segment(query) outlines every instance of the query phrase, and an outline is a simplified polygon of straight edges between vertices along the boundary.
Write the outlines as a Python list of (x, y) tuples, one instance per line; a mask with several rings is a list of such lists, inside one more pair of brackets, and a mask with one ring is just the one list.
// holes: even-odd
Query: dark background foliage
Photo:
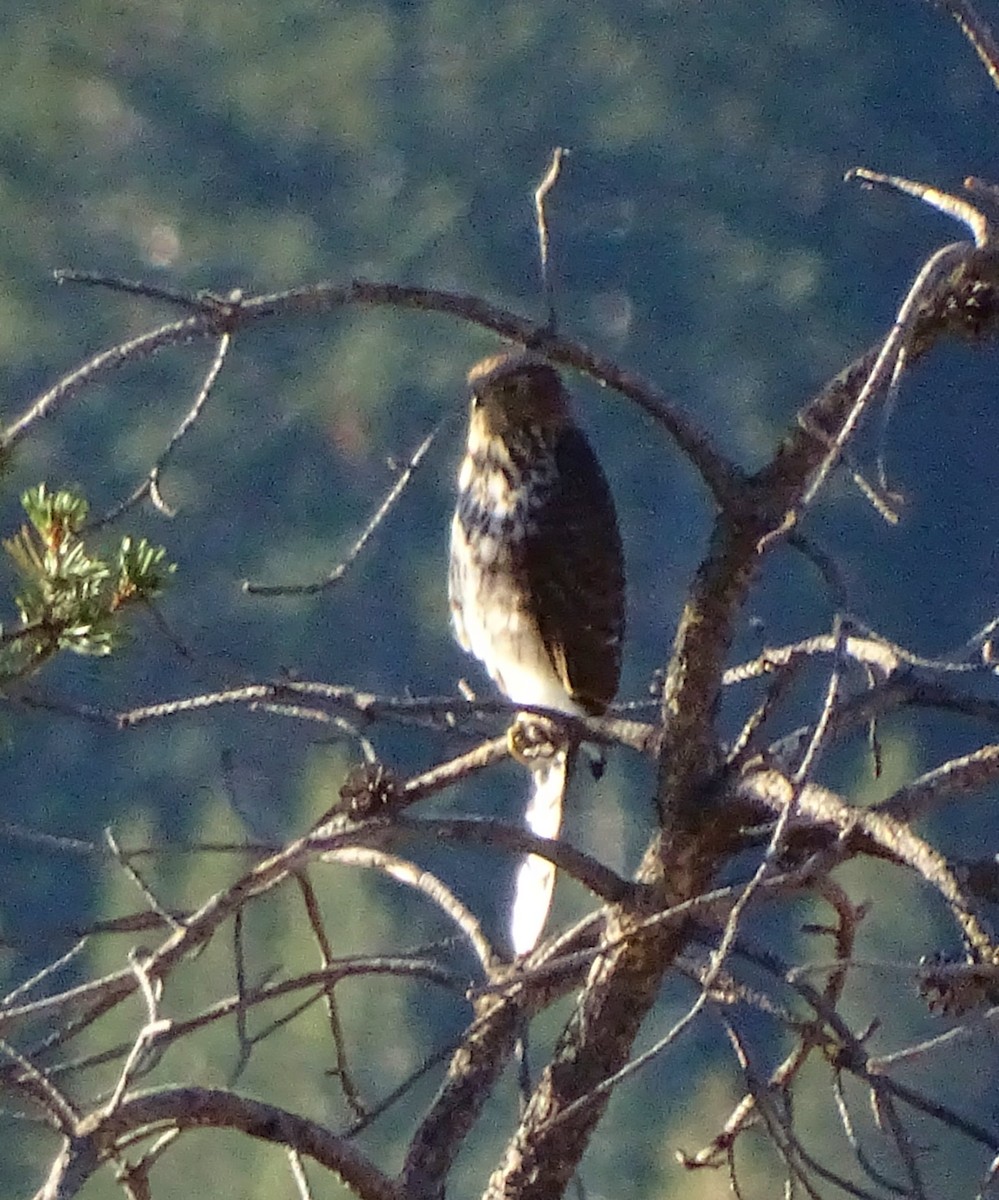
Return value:
[[(52, 267), (91, 268), (183, 288), (273, 290), (317, 280), (359, 277), (454, 288), (540, 316), (530, 193), (556, 143), (573, 151), (551, 205), (564, 330), (654, 381), (703, 422), (743, 464), (759, 464), (810, 391), (884, 331), (922, 258), (960, 233), (924, 207), (842, 183), (844, 169), (860, 164), (955, 188), (967, 173), (995, 178), (999, 99), (955, 28), (926, 2), (850, 0), (526, 3), (153, 0), (8, 3), (0, 8), (0, 362), (7, 417), (88, 354), (167, 318), (157, 304), (51, 282)], [(203, 418), (166, 475), (163, 491), (179, 516), (133, 513), (128, 526), (165, 545), (179, 572), (160, 609), (189, 658), (151, 621), (139, 618), (128, 652), (109, 660), (60, 659), (35, 682), (35, 694), (116, 709), (287, 672), (393, 695), (452, 693), (460, 676), (486, 684), (450, 641), (445, 594), (446, 529), (461, 435), (464, 372), (496, 339), (441, 317), (351, 308), (327, 317), (259, 327), (239, 339)], [(97, 841), (108, 823), (124, 841), (290, 836), (328, 806), (356, 749), (288, 720), (236, 713), (180, 718), (117, 735), (79, 721), (8, 706), (4, 714), (0, 977), (14, 983), (53, 952), (42, 931), (138, 903), (94, 856), (38, 848), (23, 829)], [(959, 643), (996, 611), (995, 352), (950, 349), (908, 377), (886, 443), (891, 480), (906, 496), (902, 525), (890, 529), (845, 482), (829, 490), (809, 529), (839, 558), (855, 613), (916, 650), (936, 654)], [(572, 382), (616, 494), (630, 570), (630, 622), (623, 699), (641, 699), (668, 646), (686, 582), (702, 550), (711, 510), (691, 471), (662, 432), (621, 399)], [(27, 439), (5, 477), (4, 533), (18, 527), (17, 494), (37, 480), (80, 486), (100, 514), (140, 480), (192, 398), (208, 350), (181, 347), (85, 392)], [(688, 1042), (683, 1077), (651, 1068), (621, 1092), (587, 1160), (592, 1195), (617, 1195), (624, 1174), (638, 1196), (722, 1194), (723, 1179), (683, 1179), (671, 1152), (701, 1142), (737, 1092), (704, 1040)], [(461, 1027), (459, 1011), (431, 1012), (400, 988), (346, 1009), (362, 1075), (374, 1082)], [(578, 799), (569, 834), (616, 865), (630, 863), (649, 826), (650, 780), (618, 755), (603, 783)], [(340, 936), (351, 946), (420, 945), (442, 931), (419, 900), (345, 872), (327, 882)], [(833, 606), (808, 563), (785, 550), (754, 597), (741, 651), (828, 629)], [(387, 459), (405, 457), (442, 415), (454, 414), (404, 498), (339, 587), (306, 600), (247, 597), (240, 581), (297, 582), (318, 578), (340, 559), (394, 477)], [(873, 785), (860, 740), (832, 761), (829, 779), (859, 801), (961, 748), (961, 727), (941, 719), (885, 729), (886, 775)], [(431, 857), (494, 928), (501, 919), (510, 865), (484, 852)], [(895, 934), (863, 949), (872, 959), (902, 961), (933, 912), (871, 875), (869, 890)], [(283, 1162), (222, 1142), (235, 1196), (291, 1194)], [(0, 1148), (0, 1192), (18, 1195), (34, 1183), (43, 1141), (8, 1122)], [(523, 780), (504, 771), (446, 798), (458, 810), (516, 812)], [(386, 728), (373, 734), (380, 753), (409, 771), (442, 756), (440, 739)], [(162, 866), (157, 881), (170, 903), (193, 903), (212, 873), (179, 857)], [(224, 1080), (233, 1052), (218, 1033), (167, 1072)], [(982, 846), (989, 809), (971, 804), (941, 832), (948, 852)], [(274, 904), (263, 956), (280, 962), (297, 936), (294, 910)], [(888, 967), (855, 983), (857, 1011), (876, 1013), (900, 980)], [(175, 1194), (199, 1194), (219, 1167), (189, 1155)], [(964, 1086), (994, 1110), (994, 1091), (969, 1068)], [(250, 1091), (274, 1082), (265, 1059), (241, 1080)], [(304, 1104), (287, 1061), (279, 1084), (290, 1106)], [(390, 1120), (373, 1136), (391, 1160), (394, 1131)], [(642, 1115), (652, 1106), (668, 1118), (650, 1135)]]

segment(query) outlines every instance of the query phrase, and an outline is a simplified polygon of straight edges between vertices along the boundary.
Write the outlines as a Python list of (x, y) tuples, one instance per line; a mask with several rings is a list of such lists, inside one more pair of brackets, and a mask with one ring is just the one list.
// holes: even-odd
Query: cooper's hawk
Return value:
[[(482, 662), (502, 692), (514, 703), (542, 707), (577, 716), (603, 713), (618, 688), (624, 620), (624, 561), (613, 502), (603, 471), (582, 430), (574, 423), (570, 397), (554, 367), (531, 352), (506, 352), (484, 359), (470, 370), (471, 406), (466, 453), (459, 472), (459, 496), (452, 524), (449, 594), (457, 641)], [(539, 836), (557, 837), (572, 757), (566, 740), (557, 738), (549, 753), (531, 762), (532, 792), (526, 815), (528, 827)], [(522, 954), (535, 946), (547, 918), (556, 873), (548, 861), (532, 855), (522, 864), (517, 877), (511, 926), (514, 951)]]

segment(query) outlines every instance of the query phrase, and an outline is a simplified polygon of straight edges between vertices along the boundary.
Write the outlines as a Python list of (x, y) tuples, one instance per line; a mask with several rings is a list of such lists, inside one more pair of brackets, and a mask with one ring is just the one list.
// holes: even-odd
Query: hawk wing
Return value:
[(555, 449), (556, 470), (535, 498), (528, 515), (526, 536), (518, 548), (538, 630), (550, 661), (571, 698), (592, 714), (601, 713), (613, 699), (619, 683), (624, 622), (625, 585), (622, 548), (613, 501), (605, 476), (584, 433), (573, 425), (561, 431)]

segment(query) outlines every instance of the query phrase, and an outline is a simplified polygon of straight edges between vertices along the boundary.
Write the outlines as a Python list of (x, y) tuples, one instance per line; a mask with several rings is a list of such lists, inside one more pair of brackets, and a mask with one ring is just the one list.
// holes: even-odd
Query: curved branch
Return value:
[(379, 870), (402, 883), (421, 892), (429, 899), (456, 925), (469, 941), (487, 976), (498, 962), (498, 956), (483, 932), (477, 919), (439, 879), (428, 871), (400, 857), (369, 846), (348, 846), (323, 853), (324, 860)]
[(107, 374), (128, 364), (150, 357), (164, 348), (208, 337), (218, 336), (225, 331), (220, 330), (205, 318), (198, 316), (172, 322), (103, 351), (60, 380), (55, 385), (33, 401), (27, 410), (0, 433), (0, 450), (7, 450), (19, 440), (36, 420), (48, 416), (59, 404), (72, 398), (84, 388)]
[(335, 1173), (363, 1200), (400, 1200), (399, 1188), (350, 1142), (335, 1135), (319, 1124), (284, 1109), (224, 1090), (191, 1087), (168, 1088), (126, 1096), (112, 1113), (97, 1112), (82, 1120), (54, 1163), (50, 1175), (34, 1200), (69, 1200), (97, 1170), (115, 1154), (116, 1141), (141, 1129), (146, 1130), (166, 1126), (181, 1130), (210, 1127), (233, 1130), (293, 1150)]
[(635, 893), (635, 885), (617, 874), (598, 860), (563, 841), (539, 837), (525, 828), (510, 825), (488, 818), (474, 816), (461, 818), (421, 818), (417, 820), (398, 820), (392, 824), (406, 834), (462, 843), (475, 843), (506, 850), (518, 855), (532, 854), (544, 858), (581, 884), (594, 895), (607, 902), (622, 903)]
[(872, 807), (870, 811), (889, 816), (898, 821), (911, 821), (923, 817), (947, 797), (956, 794), (979, 791), (999, 780), (999, 745), (994, 744), (984, 746), (969, 754), (949, 760), (899, 789), (889, 797)]
[[(189, 298), (196, 313), (102, 352), (54, 385), (0, 434), (0, 450), (14, 444), (35, 420), (50, 413), (54, 408), (109, 371), (147, 357), (168, 346), (235, 333), (258, 321), (329, 313), (348, 306), (389, 307), (437, 313), (489, 329), (508, 340), (532, 348), (560, 365), (569, 366), (633, 401), (667, 431), (696, 468), (720, 505), (724, 505), (742, 474), (716, 447), (710, 435), (648, 382), (576, 342), (472, 295), (357, 280), (345, 285), (322, 283), (278, 293), (243, 298), (239, 293), (225, 298), (206, 296)], [(72, 283), (75, 273), (63, 272), (60, 278)]]
[(517, 1038), (523, 1027), (519, 1007), (506, 998), (487, 993), (475, 1000), (475, 1019), (450, 1062), (445, 1079), (434, 1103), (412, 1137), (400, 1177), (400, 1193), (408, 1200), (435, 1200), (443, 1195), (444, 1183), (464, 1140), (476, 1121), (485, 1103), (512, 1056)]
[[(145, 975), (153, 983), (165, 978), (176, 965), (195, 952), (212, 937), (216, 929), (250, 900), (276, 886), (315, 857), (318, 852), (315, 835), (310, 834), (294, 841), (277, 853), (264, 859), (226, 889), (212, 896), (160, 944), (145, 964)], [(44, 1009), (84, 1004), (83, 1010), (74, 1020), (66, 1020), (60, 1029), (60, 1041), (68, 1040), (134, 992), (138, 985), (134, 971), (124, 970), (33, 1004), (0, 1011), (0, 1031), (29, 1015), (36, 1016)], [(325, 828), (321, 844), (323, 850), (337, 849), (337, 845), (354, 845), (363, 840), (370, 824), (353, 822), (342, 816), (336, 826), (338, 834), (334, 836), (329, 825)]]
[(800, 816), (809, 821), (833, 826), (845, 851), (864, 851), (872, 848), (881, 855), (911, 868), (943, 897), (977, 960), (990, 964), (999, 961), (999, 953), (990, 930), (984, 924), (943, 856), (902, 822), (887, 813), (854, 807), (826, 789), (811, 783), (796, 791), (789, 779), (774, 769), (762, 768), (748, 773), (739, 783), (737, 792), (744, 801), (764, 803), (772, 812), (781, 813), (794, 799)]

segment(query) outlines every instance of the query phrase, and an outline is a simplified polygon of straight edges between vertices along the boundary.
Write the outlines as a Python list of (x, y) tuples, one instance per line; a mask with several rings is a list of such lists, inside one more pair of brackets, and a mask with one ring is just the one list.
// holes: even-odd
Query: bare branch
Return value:
[(321, 580), (310, 584), (292, 585), (265, 585), (244, 581), (242, 587), (247, 594), (267, 596), (294, 595), (313, 595), (333, 586), (341, 580), (367, 544), (371, 537), (398, 501), (436, 437), (449, 418), (445, 418), (430, 431), (410, 457), (406, 465), (353, 544), (344, 559)]
[(162, 905), (138, 872), (129, 861), (129, 856), (122, 851), (110, 827), (104, 829), (105, 840), (113, 857), (125, 874), (141, 893), (151, 909), (166, 925), (175, 930), (180, 928), (181, 924)]
[(338, 1175), (361, 1200), (402, 1200), (396, 1184), (374, 1166), (372, 1162), (347, 1140), (336, 1136), (317, 1123), (283, 1109), (224, 1090), (188, 1087), (168, 1088), (126, 1096), (112, 1113), (97, 1113), (81, 1121), (34, 1200), (65, 1200), (77, 1194), (85, 1182), (114, 1155), (116, 1142), (140, 1127), (149, 1130), (166, 1127), (184, 1130), (199, 1128), (218, 1128), (236, 1131), (295, 1151)]
[(666, 430), (700, 472), (707, 486), (720, 501), (728, 496), (738, 472), (716, 448), (711, 437), (650, 384), (579, 344), (472, 296), (357, 280), (347, 285), (319, 284), (275, 294), (247, 297), (211, 298), (196, 315), (174, 322), (104, 351), (50, 388), (0, 434), (0, 449), (14, 445), (32, 424), (108, 372), (150, 356), (164, 348), (204, 338), (231, 335), (259, 321), (328, 314), (346, 306), (384, 306), (445, 315), (495, 331), (502, 338), (532, 348), (560, 365), (569, 366), (629, 398)]
[(398, 833), (413, 838), (429, 837), (434, 840), (464, 844), (479, 844), (505, 850), (520, 857), (529, 853), (544, 858), (581, 884), (596, 897), (612, 903), (623, 903), (636, 894), (636, 887), (594, 858), (576, 849), (566, 842), (537, 836), (525, 828), (481, 817), (459, 818), (421, 818), (417, 820), (398, 820), (393, 823)]
[(157, 458), (144, 481), (135, 488), (132, 493), (98, 520), (91, 523), (88, 528), (95, 530), (113, 522), (148, 495), (161, 515), (173, 518), (177, 513), (163, 500), (160, 490), (160, 482), (163, 471), (169, 463), (181, 441), (194, 426), (200, 416), (225, 363), (231, 344), (231, 336), (225, 332), (219, 339), (215, 355), (191, 407), (171, 436), (167, 445)]
[(214, 336), (220, 333), (201, 317), (193, 317), (165, 325), (102, 352), (65, 377), (35, 400), (26, 411), (0, 433), (0, 449), (8, 449), (17, 443), (37, 420), (48, 416), (61, 404), (67, 401), (111, 371), (151, 356), (164, 348), (200, 338)]
[(926, 773), (874, 806), (872, 810), (888, 815), (899, 821), (911, 822), (924, 817), (947, 798), (957, 794), (981, 791), (999, 779), (999, 745), (992, 744), (984, 746), (969, 754), (951, 760)]
[[(796, 796), (800, 812), (814, 822), (832, 824), (847, 846), (859, 849), (864, 841), (887, 854), (893, 859), (910, 867), (941, 894), (965, 937), (970, 948), (984, 963), (997, 962), (997, 952), (992, 935), (979, 916), (943, 856), (915, 834), (906, 824), (883, 813), (849, 806), (832, 793), (810, 783)], [(739, 790), (750, 803), (755, 799), (779, 813), (791, 802), (792, 790), (790, 782), (773, 770), (763, 769), (747, 772), (739, 784)]]
[(18, 1069), (17, 1086), (22, 1095), (30, 1097), (34, 1104), (40, 1106), (53, 1127), (66, 1134), (76, 1127), (77, 1115), (70, 1101), (59, 1090), (45, 1072), (41, 1071), (26, 1057), (5, 1041), (0, 1038), (0, 1052), (12, 1061)]
[(328, 851), (323, 854), (324, 860), (377, 869), (424, 894), (447, 916), (454, 922), (470, 943), (486, 973), (490, 972), (498, 961), (496, 952), (485, 936), (477, 919), (437, 877), (402, 858), (364, 845)]
[(543, 294), (548, 315), (547, 320), (547, 329), (554, 334), (557, 327), (557, 316), (554, 300), (553, 281), (549, 266), (550, 239), (545, 204), (547, 197), (558, 181), (563, 160), (568, 151), (561, 147), (554, 148), (548, 170), (534, 192), (534, 201), (539, 249), (539, 257)]
[(931, 0), (952, 16), (980, 59), (994, 85), (999, 89), (999, 49), (989, 27), (981, 18), (969, 0)]
[[(335, 1055), (335, 1068), (333, 1073), (339, 1081), (346, 1101), (357, 1118), (366, 1117), (366, 1108), (349, 1067), (347, 1048), (335, 996), (334, 981), (331, 977), (323, 986), (323, 992), (328, 1022)], [(306, 872), (302, 871), (296, 877), (311, 928), (319, 949), (323, 971), (327, 973), (335, 960), (322, 918), (318, 899)]]

